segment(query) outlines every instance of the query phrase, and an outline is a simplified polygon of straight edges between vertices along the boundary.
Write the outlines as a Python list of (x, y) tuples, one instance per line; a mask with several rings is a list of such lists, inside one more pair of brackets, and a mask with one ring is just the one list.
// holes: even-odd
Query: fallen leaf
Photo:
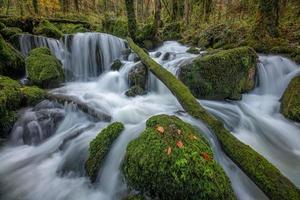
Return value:
[(184, 146), (182, 142), (183, 141), (177, 141), (176, 144), (178, 148), (183, 148)]
[(158, 132), (162, 134), (164, 133), (164, 128), (162, 126), (158, 126), (157, 129)]
[(177, 129), (177, 134), (180, 135), (182, 134), (182, 131), (179, 129)]
[(173, 148), (169, 147), (167, 149), (167, 155), (170, 155), (172, 151), (172, 149)]
[(204, 152), (205, 153), (201, 153), (201, 155), (204, 159), (208, 161), (211, 160), (211, 159), (208, 153)]

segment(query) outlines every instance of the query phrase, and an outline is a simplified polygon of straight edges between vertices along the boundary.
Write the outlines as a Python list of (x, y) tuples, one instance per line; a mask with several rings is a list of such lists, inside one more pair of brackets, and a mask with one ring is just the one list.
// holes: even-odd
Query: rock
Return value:
[(197, 48), (195, 47), (191, 47), (185, 52), (192, 54), (199, 54), (200, 52), (201, 51)]
[(282, 104), (281, 105), (281, 111), (283, 115), (287, 118), (295, 121), (300, 122), (300, 76), (293, 78), (284, 93), (281, 100)]
[(109, 151), (111, 146), (124, 129), (124, 125), (122, 123), (118, 122), (114, 122), (108, 126), (99, 133), (96, 138), (91, 141), (89, 149), (89, 153), (88, 158), (85, 164), (86, 173), (90, 178), (91, 182), (95, 182), (97, 178), (99, 170), (104, 161), (105, 157)]
[(115, 59), (110, 67), (111, 70), (114, 71), (119, 71), (123, 64), (122, 63), (120, 60), (121, 59), (116, 59), (116, 61)]
[(132, 53), (130, 48), (125, 48), (127, 49), (122, 50), (122, 57), (124, 60), (128, 60), (129, 55)]
[(10, 40), (11, 37), (15, 35), (19, 34), (23, 32), (20, 28), (14, 27), (7, 27), (3, 29), (0, 32), (4, 39), (6, 40)]
[(20, 52), (16, 50), (13, 46), (8, 43), (0, 36), (0, 75), (2, 75), (19, 78), (25, 75), (25, 62), (23, 57)]
[(136, 53), (130, 53), (128, 57), (128, 61), (133, 62), (138, 62), (140, 59)]
[(122, 168), (125, 179), (129, 187), (148, 195), (154, 199), (179, 199), (235, 199), (235, 197), (229, 180), (225, 173), (219, 164), (214, 160), (214, 156), (211, 148), (205, 138), (200, 135), (190, 124), (184, 122), (175, 116), (162, 115), (158, 115), (147, 120), (146, 125), (146, 129), (141, 133), (140, 137), (134, 140), (128, 145)]
[(39, 35), (43, 35), (47, 37), (55, 38), (56, 39), (61, 39), (59, 38), (63, 37), (63, 33), (53, 24), (46, 20), (44, 20), (39, 23), (38, 27), (34, 28), (33, 33)]
[(22, 99), (22, 105), (27, 106), (33, 106), (37, 104), (43, 100), (45, 99), (45, 95), (46, 95), (45, 91), (35, 86), (31, 87), (26, 86), (22, 88), (21, 87)]
[(155, 52), (154, 57), (157, 58), (161, 56), (163, 54), (160, 52)]
[(166, 61), (170, 59), (171, 53), (168, 52), (164, 54), (162, 58), (162, 61)]
[(21, 88), (20, 84), (16, 81), (4, 76), (0, 76), (0, 137), (6, 137), (12, 128), (14, 123), (16, 119), (16, 116), (14, 111), (20, 107), (21, 101), (21, 92), (20, 88)]
[(128, 195), (128, 196), (122, 199), (123, 200), (145, 200), (147, 199), (140, 195)]
[(154, 47), (154, 45), (152, 41), (150, 40), (144, 40), (143, 43), (143, 47), (148, 50), (152, 50)]
[(128, 96), (133, 97), (137, 95), (142, 95), (146, 93), (147, 84), (148, 78), (148, 70), (146, 66), (140, 62), (130, 70), (128, 75), (129, 85), (131, 87), (125, 94)]
[(5, 27), (6, 29), (6, 25), (1, 22), (0, 23), (0, 30), (4, 29)]
[(56, 59), (52, 54), (51, 56), (50, 50), (47, 48), (36, 48), (30, 52), (29, 56), (26, 60), (26, 67), (28, 75), (28, 79), (38, 86), (42, 88), (51, 88), (58, 87), (60, 83), (64, 82), (64, 73), (60, 61)]
[(255, 74), (258, 57), (253, 49), (249, 47), (242, 47), (229, 50), (221, 51), (220, 52), (195, 59), (192, 63), (181, 67), (179, 74), (179, 79), (186, 85), (187, 85), (195, 97), (203, 99), (216, 99), (218, 100), (227, 99), (240, 100), (242, 92), (247, 92), (254, 88), (255, 84)]

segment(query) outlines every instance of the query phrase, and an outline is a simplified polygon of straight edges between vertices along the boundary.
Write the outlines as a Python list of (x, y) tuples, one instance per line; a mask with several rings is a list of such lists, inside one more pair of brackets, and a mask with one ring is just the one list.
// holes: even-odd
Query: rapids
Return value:
[[(126, 47), (126, 42), (118, 38), (106, 34), (87, 33), (67, 36), (60, 41), (42, 37), (22, 36), (20, 40), (20, 46), (23, 54), (27, 56), (31, 49), (40, 46), (46, 46), (50, 48), (52, 53), (63, 63), (66, 74), (72, 71), (72, 75), (62, 87), (52, 90), (51, 93), (75, 96), (85, 103), (111, 116), (113, 121), (121, 121), (125, 126), (125, 130), (115, 142), (112, 147), (99, 174), (96, 184), (91, 185), (88, 178), (84, 176), (84, 162), (87, 157), (89, 143), (107, 123), (95, 121), (71, 104), (58, 107), (55, 111), (61, 113), (60, 122), (55, 132), (49, 135), (41, 127), (54, 123), (50, 120), (39, 121), (39, 113), (54, 111), (51, 102), (43, 102), (33, 108), (28, 108), (22, 112), (22, 116), (15, 125), (11, 138), (0, 150), (0, 199), (11, 200), (19, 199), (30, 200), (64, 200), (68, 199), (73, 200), (87, 199), (91, 200), (122, 199), (128, 192), (120, 171), (120, 165), (125, 154), (126, 147), (129, 142), (138, 136), (145, 127), (145, 121), (151, 116), (163, 113), (177, 115), (184, 120), (192, 124), (204, 133), (213, 148), (215, 158), (223, 168), (230, 179), (236, 196), (241, 200), (254, 199), (268, 199), (263, 193), (223, 152), (216, 138), (202, 122), (196, 120), (184, 113), (182, 108), (170, 91), (157, 79), (151, 73), (149, 81), (149, 90), (147, 95), (129, 98), (124, 94), (128, 87), (127, 75), (130, 69), (134, 66), (133, 62), (122, 60), (123, 66), (120, 71), (109, 71), (110, 63), (115, 59), (120, 57), (122, 52)], [(300, 72), (299, 67), (290, 61), (280, 56), (260, 56), (259, 73), (259, 85), (253, 92), (243, 95), (243, 100), (239, 102), (228, 102), (198, 101), (217, 117), (224, 121), (226, 125), (238, 139), (250, 145), (275, 165), (296, 184), (300, 185), (300, 173), (296, 169), (300, 167), (299, 139), (300, 135), (298, 125), (287, 120), (279, 113), (280, 97), (291, 78)], [(153, 58), (175, 75), (179, 66), (192, 60), (196, 56), (185, 52), (188, 48), (176, 42), (165, 42), (163, 46), (150, 54)], [(33, 136), (38, 139), (30, 140), (31, 134), (25, 134), (25, 130), (34, 132)], [(35, 126), (27, 126), (26, 120)], [(163, 58), (169, 53), (168, 59)]]

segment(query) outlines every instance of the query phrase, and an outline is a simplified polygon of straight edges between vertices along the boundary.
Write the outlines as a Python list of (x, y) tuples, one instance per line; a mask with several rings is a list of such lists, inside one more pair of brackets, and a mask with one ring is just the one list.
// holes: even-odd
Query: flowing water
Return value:
[[(58, 105), (52, 102), (46, 101), (42, 102), (33, 108), (24, 109), (12, 132), (11, 138), (0, 151), (0, 199), (11, 200), (19, 199), (26, 200), (63, 200), (68, 199), (72, 200), (87, 199), (93, 200), (120, 199), (128, 192), (120, 171), (120, 165), (125, 154), (126, 147), (129, 142), (138, 136), (145, 127), (145, 121), (151, 116), (163, 113), (176, 115), (198, 128), (209, 141), (213, 149), (216, 159), (223, 168), (230, 179), (235, 193), (238, 199), (268, 199), (261, 191), (223, 152), (216, 138), (203, 123), (192, 118), (184, 112), (177, 100), (165, 86), (151, 74), (149, 81), (149, 91), (147, 95), (129, 98), (124, 94), (128, 87), (128, 72), (136, 64), (130, 61), (122, 60), (123, 66), (120, 71), (109, 71), (110, 62), (121, 56), (122, 50), (126, 49), (126, 44), (123, 40), (106, 34), (87, 33), (67, 36), (61, 41), (40, 37), (24, 36), (20, 38), (21, 50), (27, 56), (30, 49), (40, 46), (47, 46), (56, 57), (62, 61), (66, 74), (73, 74), (63, 86), (52, 91), (52, 93), (74, 96), (95, 109), (109, 114), (113, 121), (122, 121), (125, 125), (125, 130), (115, 142), (112, 147), (99, 174), (96, 184), (91, 185), (84, 171), (84, 162), (87, 157), (89, 142), (109, 123), (103, 122), (98, 122), (82, 112), (73, 104)], [(200, 101), (211, 113), (223, 120), (228, 127), (237, 138), (250, 145), (262, 154), (273, 163), (298, 186), (300, 176), (296, 169), (299, 164), (299, 145), (296, 141), (300, 137), (299, 126), (283, 118), (279, 113), (279, 99), (289, 80), (299, 72), (299, 67), (286, 59), (277, 56), (267, 57), (261, 56), (259, 68), (259, 87), (249, 94), (243, 96), (243, 101), (230, 103), (207, 101)], [(176, 75), (179, 66), (192, 60), (196, 56), (186, 53), (187, 48), (175, 42), (166, 42), (163, 46), (150, 54), (156, 61)]]

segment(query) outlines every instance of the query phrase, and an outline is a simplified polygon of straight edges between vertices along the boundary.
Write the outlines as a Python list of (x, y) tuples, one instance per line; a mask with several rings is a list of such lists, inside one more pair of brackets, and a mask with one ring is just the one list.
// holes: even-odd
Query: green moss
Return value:
[(239, 48), (223, 51), (210, 55), (195, 59), (192, 63), (182, 67), (179, 74), (179, 79), (188, 86), (192, 92), (197, 98), (208, 99), (223, 99), (227, 98), (234, 99), (241, 99), (241, 93), (253, 89), (254, 85), (254, 76), (258, 57), (253, 49), (248, 47)]
[(110, 149), (110, 148), (113, 143), (123, 130), (124, 128), (123, 124), (119, 122), (114, 122), (100, 132), (95, 139), (91, 141), (89, 149), (89, 155), (87, 160), (85, 164), (86, 173), (90, 178), (91, 182), (95, 182), (101, 165)]
[(81, 24), (69, 24), (59, 23), (55, 23), (55, 27), (56, 25), (60, 31), (64, 34), (69, 34), (82, 33), (90, 31), (83, 25)]
[(24, 86), (26, 87), (21, 88), (22, 98), (23, 105), (28, 106), (33, 106), (40, 102), (41, 101), (45, 98), (45, 91), (35, 86), (31, 87)]
[(33, 32), (36, 34), (43, 35), (47, 37), (55, 38), (58, 39), (62, 37), (63, 35), (63, 33), (53, 24), (46, 20), (42, 20), (39, 24), (38, 27), (34, 28)]
[(295, 200), (300, 199), (299, 191), (293, 183), (280, 173), (281, 172), (262, 156), (255, 151), (249, 146), (244, 144), (236, 138), (225, 128), (223, 124), (205, 110), (198, 102), (186, 86), (169, 72), (153, 60), (129, 38), (128, 39), (130, 46), (139, 56), (143, 62), (151, 71), (155, 75), (167, 86), (174, 95), (185, 110), (193, 117), (206, 123), (211, 130), (217, 137), (225, 153), (243, 170), (270, 199), (287, 200)]
[(282, 98), (281, 110), (284, 116), (289, 119), (299, 122), (300, 122), (300, 76), (298, 76), (293, 79), (288, 86)]
[(194, 47), (190, 47), (187, 51), (187, 53), (194, 54), (199, 54), (200, 52), (200, 50), (198, 48)]
[(40, 87), (45, 88), (51, 88), (59, 86), (59, 84), (63, 82), (64, 78), (64, 73), (60, 61), (55, 58), (55, 57), (51, 55), (50, 50), (46, 48), (37, 48), (31, 51), (29, 56), (26, 60), (26, 67), (28, 75), (29, 80)]
[(6, 112), (2, 115), (0, 117), (0, 138), (4, 138), (7, 137), (17, 119), (16, 114), (14, 111), (8, 111)]
[(109, 15), (105, 15), (105, 16), (102, 22), (102, 26), (105, 32), (109, 33), (118, 37), (124, 38), (125, 37), (128, 35), (128, 24), (126, 18), (122, 17), (117, 17)]
[(0, 30), (4, 29), (5, 27), (6, 29), (6, 25), (4, 23), (0, 22)]
[(25, 64), (24, 59), (20, 52), (19, 52), (15, 49), (0, 36), (0, 75), (4, 75), (14, 77), (20, 77), (24, 75), (25, 73)]
[(8, 27), (6, 28), (5, 28), (1, 30), (0, 31), (0, 32), (4, 39), (8, 40), (13, 36), (17, 34), (19, 34), (23, 32), (20, 28), (14, 27)]
[(145, 200), (145, 198), (143, 196), (139, 195), (130, 195), (122, 199), (125, 200)]
[(176, 40), (181, 38), (181, 27), (180, 22), (174, 22), (170, 23), (167, 23), (163, 28), (162, 32), (161, 36), (162, 34), (162, 39), (165, 40)]
[[(174, 199), (174, 195), (178, 199), (235, 199), (229, 180), (222, 169), (213, 158), (213, 153), (206, 139), (198, 135), (198, 133), (191, 125), (184, 122), (175, 116), (160, 115), (149, 118), (146, 123), (147, 127), (138, 139), (131, 142), (128, 146), (123, 165), (123, 169), (125, 177), (129, 186), (148, 195), (148, 194), (153, 198), (157, 197), (160, 199)], [(165, 132), (161, 133), (156, 129), (162, 126)], [(183, 148), (178, 146), (179, 140), (183, 144)]]

